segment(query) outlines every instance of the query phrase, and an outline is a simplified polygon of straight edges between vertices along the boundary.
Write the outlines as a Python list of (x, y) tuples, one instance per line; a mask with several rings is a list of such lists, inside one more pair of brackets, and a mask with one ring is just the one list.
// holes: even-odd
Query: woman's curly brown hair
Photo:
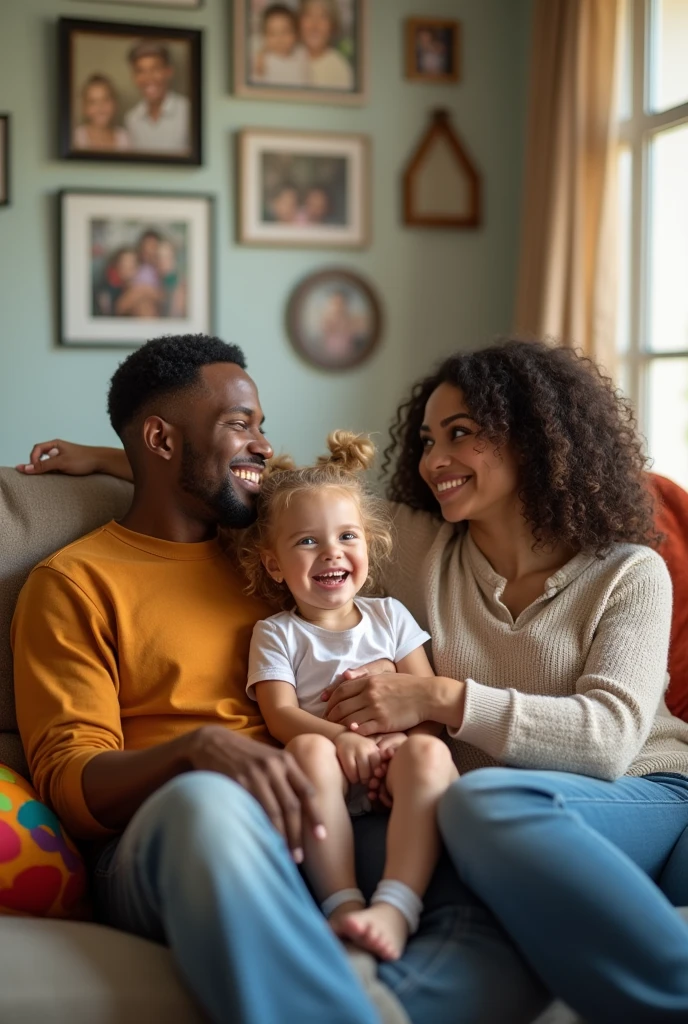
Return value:
[(290, 457), (278, 457), (268, 462), (258, 498), (256, 522), (235, 539), (235, 551), (248, 582), (247, 593), (259, 596), (280, 608), (291, 608), (295, 603), (285, 583), (278, 584), (269, 574), (262, 563), (262, 555), (269, 550), (274, 542), (274, 530), (280, 514), (296, 494), (322, 487), (330, 487), (348, 492), (358, 504), (368, 547), (369, 575), (361, 593), (378, 593), (381, 568), (392, 552), (391, 520), (384, 502), (365, 487), (358, 474), (371, 466), (375, 455), (375, 447), (367, 437), (340, 430), (329, 434), (327, 441), (330, 456), (321, 456), (315, 466), (296, 468)]
[(520, 500), (538, 546), (561, 542), (602, 555), (616, 542), (656, 544), (660, 538), (653, 526), (653, 501), (645, 481), (646, 460), (631, 407), (591, 360), (566, 347), (552, 347), (540, 341), (508, 340), (482, 350), (448, 357), (433, 374), (418, 382), (397, 411), (391, 430), (391, 441), (384, 453), (383, 475), (391, 475), (387, 491), (389, 499), (440, 515), (438, 504), (418, 473), (422, 450), (420, 430), (428, 397), (444, 382), (459, 389), (470, 412), (480, 429), (477, 437), (498, 448), (508, 442), (521, 458)]

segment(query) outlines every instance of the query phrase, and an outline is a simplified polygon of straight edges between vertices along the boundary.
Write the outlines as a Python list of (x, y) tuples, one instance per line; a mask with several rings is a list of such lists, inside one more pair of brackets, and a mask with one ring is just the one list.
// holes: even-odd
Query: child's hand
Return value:
[(354, 732), (346, 732), (336, 736), (335, 745), (339, 761), (345, 776), (350, 784), (360, 782), (366, 784), (371, 780), (382, 763), (382, 755), (375, 741), (369, 738), (360, 736)]
[(408, 738), (407, 734), (402, 732), (395, 732), (381, 735), (377, 737), (377, 744), (382, 756), (383, 762), (388, 762), (392, 757), (396, 751)]

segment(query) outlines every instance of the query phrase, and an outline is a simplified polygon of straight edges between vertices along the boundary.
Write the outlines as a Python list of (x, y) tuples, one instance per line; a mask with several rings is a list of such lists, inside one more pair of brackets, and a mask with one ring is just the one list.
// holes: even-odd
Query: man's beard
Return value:
[(256, 510), (255, 503), (249, 504), (243, 501), (236, 491), (229, 476), (214, 490), (199, 469), (200, 461), (191, 444), (185, 440), (183, 444), (180, 474), (180, 486), (187, 493), (205, 505), (212, 513), (219, 526), (231, 529), (245, 529), (256, 520)]

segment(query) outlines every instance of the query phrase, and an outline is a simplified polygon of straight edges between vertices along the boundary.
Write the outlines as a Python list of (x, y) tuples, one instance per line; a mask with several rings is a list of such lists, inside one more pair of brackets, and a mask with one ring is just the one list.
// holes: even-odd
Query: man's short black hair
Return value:
[(198, 334), (160, 337), (149, 341), (126, 358), (119, 366), (111, 380), (108, 396), (108, 412), (113, 429), (122, 438), (123, 432), (142, 408), (153, 399), (165, 395), (171, 395), (197, 385), (201, 368), (215, 363), (232, 363), (245, 370), (246, 364), (244, 354), (238, 346), (226, 343), (215, 337)]

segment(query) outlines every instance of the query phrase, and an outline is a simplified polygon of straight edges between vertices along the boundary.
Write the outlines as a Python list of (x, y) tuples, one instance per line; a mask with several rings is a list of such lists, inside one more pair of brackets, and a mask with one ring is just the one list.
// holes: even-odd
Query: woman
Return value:
[(118, 104), (116, 92), (110, 79), (103, 75), (93, 73), (82, 88), (82, 108), (83, 122), (74, 129), (74, 148), (82, 150), (126, 150), (130, 148), (129, 136), (125, 129), (115, 123), (117, 118)]
[[(356, 672), (329, 697), (329, 718), (357, 727), (362, 734), (405, 729), (430, 719), (447, 725), (461, 779), (446, 793), (439, 821), (449, 852), (464, 881), (494, 912), (543, 983), (591, 1021), (657, 1022), (688, 1020), (688, 930), (670, 904), (688, 904), (688, 726), (662, 711), (671, 612), (671, 587), (663, 561), (645, 543), (653, 540), (650, 500), (643, 485), (644, 460), (629, 409), (593, 365), (568, 351), (534, 343), (508, 342), (480, 352), (453, 357), (415, 387), (398, 411), (387, 462), (395, 461), (389, 491), (397, 509), (399, 559), (387, 586), (432, 633), (436, 678)], [(82, 473), (103, 465), (126, 475), (123, 453), (95, 453), (56, 443), (53, 468)], [(31, 454), (33, 466), (50, 447), (38, 445)]]

